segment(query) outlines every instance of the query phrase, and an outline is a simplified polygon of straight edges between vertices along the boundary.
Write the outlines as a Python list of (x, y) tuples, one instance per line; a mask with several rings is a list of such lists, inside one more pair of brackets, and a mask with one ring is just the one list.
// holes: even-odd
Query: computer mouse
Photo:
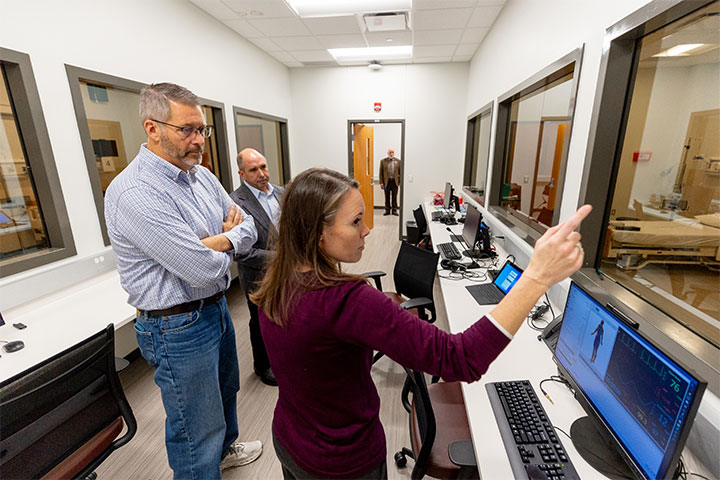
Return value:
[(525, 466), (525, 467), (529, 480), (548, 480), (548, 477), (544, 471), (540, 469), (538, 465), (530, 464)]
[(19, 350), (23, 348), (24, 348), (24, 342), (19, 340), (14, 340), (16, 341), (11, 341), (7, 343), (3, 346), (3, 350), (6, 352), (11, 353)]

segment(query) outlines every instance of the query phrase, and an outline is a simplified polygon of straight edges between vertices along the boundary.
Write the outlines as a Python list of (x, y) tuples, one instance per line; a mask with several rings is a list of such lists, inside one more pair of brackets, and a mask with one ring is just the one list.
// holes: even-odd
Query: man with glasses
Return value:
[(229, 195), (232, 199), (254, 218), (259, 238), (247, 254), (237, 257), (241, 285), (245, 293), (250, 313), (249, 327), (255, 373), (265, 385), (277, 386), (260, 330), (258, 307), (250, 300), (249, 295), (256, 287), (256, 283), (261, 280), (265, 272), (266, 265), (272, 254), (268, 247), (269, 236), (277, 233), (276, 229), (280, 214), (280, 204), (285, 189), (271, 183), (267, 162), (262, 154), (251, 148), (246, 148), (237, 155), (238, 172), (243, 181), (242, 185)]
[(187, 89), (173, 84), (161, 83), (147, 86), (141, 91), (140, 114), (148, 139), (135, 158), (110, 184), (105, 197), (105, 216), (123, 287), (129, 294), (128, 302), (139, 310), (134, 328), (142, 355), (155, 370), (154, 379), (160, 390), (166, 414), (166, 445), (169, 463), (176, 478), (220, 479), (221, 469), (251, 463), (262, 453), (262, 442), (236, 442), (238, 435), (236, 395), (239, 389), (239, 371), (234, 330), (224, 295), (230, 280), (228, 269), (234, 257), (248, 252), (257, 239), (255, 224), (230, 198), (217, 179), (209, 170), (200, 167), (205, 140), (213, 131), (206, 124), (197, 97)]

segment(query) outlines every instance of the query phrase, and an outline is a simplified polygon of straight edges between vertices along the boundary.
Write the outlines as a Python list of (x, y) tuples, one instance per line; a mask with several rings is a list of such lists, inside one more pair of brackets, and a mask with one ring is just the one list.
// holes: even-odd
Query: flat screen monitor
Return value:
[(469, 247), (470, 249), (474, 251), (478, 236), (478, 232), (482, 219), (482, 215), (479, 210), (472, 205), (467, 204), (467, 208), (464, 226), (462, 232), (462, 238)]
[[(581, 404), (593, 420), (602, 437), (609, 439), (612, 449), (617, 451), (635, 476), (650, 479), (672, 477), (706, 385), (691, 372), (674, 361), (627, 323), (612, 305), (603, 306), (574, 282), (570, 287), (555, 355), (561, 371), (574, 387)], [(605, 459), (611, 456), (599, 453), (596, 448), (593, 456)], [(576, 444), (581, 455), (585, 446)], [(594, 464), (588, 455), (588, 463)], [(574, 443), (576, 435), (571, 433)]]
[(452, 204), (453, 190), (452, 184), (450, 182), (446, 182), (444, 197), (443, 208), (447, 210), (448, 209), (450, 208)]
[(13, 222), (11, 218), (5, 212), (1, 211), (0, 211), (0, 225), (6, 224), (11, 225)]

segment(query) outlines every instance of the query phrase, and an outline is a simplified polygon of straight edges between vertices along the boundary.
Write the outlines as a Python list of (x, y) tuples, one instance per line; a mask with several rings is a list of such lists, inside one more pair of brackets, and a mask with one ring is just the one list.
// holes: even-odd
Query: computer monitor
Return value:
[(14, 221), (13, 220), (8, 214), (3, 211), (0, 210), (0, 227), (8, 227), (14, 225)]
[(467, 207), (465, 221), (462, 233), (462, 238), (469, 247), (471, 251), (474, 250), (477, 242), (478, 232), (482, 219), (482, 215), (479, 210), (472, 205), (468, 204)]
[(453, 194), (454, 193), (452, 185), (450, 182), (446, 182), (445, 190), (444, 195), (443, 208), (447, 210), (451, 207)]
[[(578, 451), (589, 464), (604, 473), (624, 468), (628, 476), (638, 476), (649, 479), (671, 478), (698, 408), (706, 384), (641, 335), (626, 317), (610, 304), (606, 307), (573, 282), (570, 287), (555, 355), (560, 370), (576, 391), (576, 396), (589, 416), (575, 422), (571, 428), (571, 436)], [(618, 459), (616, 463), (609, 461), (613, 456)], [(606, 451), (602, 451), (602, 445), (606, 445)]]

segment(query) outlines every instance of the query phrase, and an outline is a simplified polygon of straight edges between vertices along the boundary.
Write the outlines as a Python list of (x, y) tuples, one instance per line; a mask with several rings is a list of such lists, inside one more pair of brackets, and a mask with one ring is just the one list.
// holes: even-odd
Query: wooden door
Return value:
[(372, 229), (374, 225), (373, 198), (374, 146), (373, 127), (361, 124), (353, 124), (353, 166), (354, 178), (358, 181), (360, 185), (359, 189), (364, 201), (365, 207), (364, 221), (368, 228)]

